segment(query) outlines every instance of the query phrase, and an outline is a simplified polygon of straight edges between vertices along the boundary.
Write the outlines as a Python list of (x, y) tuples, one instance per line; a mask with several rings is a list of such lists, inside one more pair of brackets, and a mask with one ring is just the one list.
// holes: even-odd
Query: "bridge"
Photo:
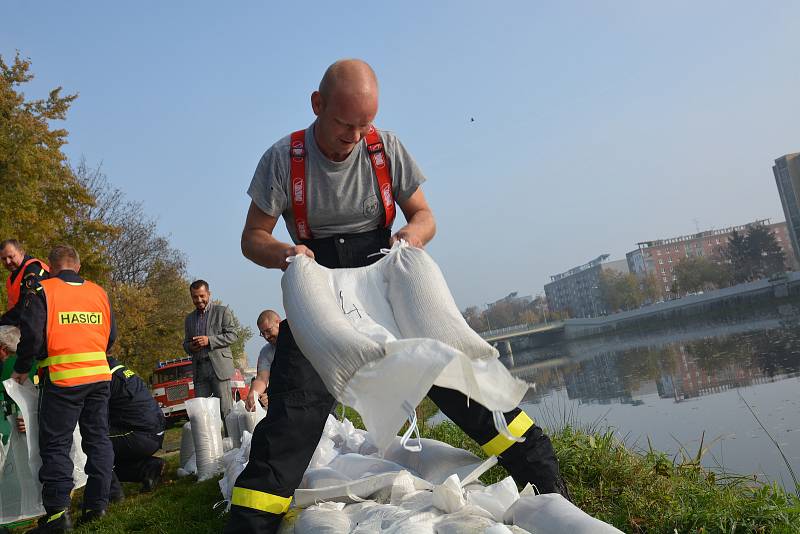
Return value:
[(500, 355), (506, 359), (508, 365), (513, 363), (513, 349), (529, 349), (547, 345), (560, 341), (564, 338), (565, 324), (562, 320), (557, 322), (517, 325), (505, 328), (492, 330), (480, 333), (482, 338), (498, 349)]
[(480, 333), (481, 337), (489, 343), (494, 343), (500, 341), (505, 341), (514, 338), (522, 337), (550, 332), (563, 332), (566, 324), (562, 321), (555, 321), (557, 322), (517, 325), (500, 329), (491, 330)]

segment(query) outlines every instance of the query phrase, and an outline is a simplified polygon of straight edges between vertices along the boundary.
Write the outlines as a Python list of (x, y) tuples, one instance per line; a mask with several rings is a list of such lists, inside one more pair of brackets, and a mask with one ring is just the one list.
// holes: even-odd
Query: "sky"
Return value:
[[(314, 121), (309, 98), (329, 63), (344, 57), (359, 57), (371, 63), (380, 80), (381, 100), (376, 126), (396, 132), (428, 178), (423, 188), (437, 219), (438, 233), (426, 249), (441, 266), (458, 306), (484, 305), (517, 290), (522, 295), (541, 293), (550, 276), (607, 253), (619, 260), (639, 242), (745, 223), (759, 218), (784, 219), (771, 168), (775, 157), (800, 151), (800, 3), (792, 1), (639, 2), (635, 1), (493, 2), (454, 1), (351, 4), (324, 2), (46, 2), (11, 0), (0, 5), (0, 54), (9, 62), (17, 50), (31, 61), (35, 80), (26, 87), (27, 97), (40, 98), (57, 85), (79, 95), (63, 125), (70, 133), (65, 152), (73, 162), (85, 157), (90, 166), (100, 165), (111, 182), (158, 220), (159, 230), (187, 255), (189, 276), (208, 279), (213, 295), (230, 305), (243, 323), (253, 325), (262, 308), (282, 309), (279, 271), (262, 269), (242, 257), (239, 242), (249, 198), (245, 193), (259, 158), (272, 142)], [(246, 345), (252, 363), (263, 341), (257, 336)], [(288, 241), (282, 221), (275, 235)]]

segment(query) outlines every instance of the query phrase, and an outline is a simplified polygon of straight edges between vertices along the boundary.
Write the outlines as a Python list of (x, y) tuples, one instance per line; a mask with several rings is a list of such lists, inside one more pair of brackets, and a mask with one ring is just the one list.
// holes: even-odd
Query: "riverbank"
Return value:
[[(581, 430), (568, 425), (550, 434), (574, 502), (588, 513), (614, 525), (627, 533), (758, 533), (795, 534), (800, 532), (800, 499), (775, 486), (760, 484), (745, 476), (722, 476), (700, 468), (698, 454), (688, 454), (676, 461), (657, 451), (634, 452), (628, 449), (613, 433), (589, 429)], [(111, 505), (107, 516), (89, 527), (77, 529), (77, 533), (155, 532), (169, 534), (221, 532), (226, 519), (213, 507), (221, 498), (216, 478), (198, 484), (193, 477), (181, 479), (176, 478), (178, 452), (165, 453), (168, 465), (164, 484), (151, 494), (140, 494), (136, 485), (125, 484), (128, 497), (124, 502)], [(484, 456), (478, 447), (452, 423), (446, 421), (435, 425), (421, 427), (422, 436), (440, 440)], [(495, 467), (481, 477), (485, 483), (492, 483), (507, 476), (503, 468)], [(421, 420), (427, 420), (436, 410), (426, 402), (419, 408)], [(349, 409), (347, 414), (359, 426), (360, 418)], [(180, 428), (173, 428), (167, 432), (178, 435)], [(80, 494), (72, 501), (79, 504)], [(14, 529), (15, 534), (25, 530)]]

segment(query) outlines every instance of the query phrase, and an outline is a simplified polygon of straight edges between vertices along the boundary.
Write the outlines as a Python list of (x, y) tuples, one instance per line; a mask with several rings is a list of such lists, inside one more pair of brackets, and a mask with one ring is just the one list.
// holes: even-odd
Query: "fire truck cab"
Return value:
[[(179, 358), (158, 362), (151, 377), (151, 386), (153, 395), (168, 420), (186, 416), (185, 401), (194, 397), (193, 370), (191, 357)], [(245, 381), (239, 369), (235, 369), (234, 374), (231, 378), (231, 390), (234, 401), (246, 398), (249, 392), (249, 386)]]

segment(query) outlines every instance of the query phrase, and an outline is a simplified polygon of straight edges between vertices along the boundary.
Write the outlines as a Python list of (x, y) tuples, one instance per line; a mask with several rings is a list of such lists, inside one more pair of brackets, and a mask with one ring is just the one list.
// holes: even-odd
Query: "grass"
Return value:
[[(640, 452), (631, 451), (612, 431), (600, 429), (597, 424), (579, 427), (574, 413), (564, 412), (559, 416), (545, 415), (542, 421), (550, 428), (557, 428), (550, 435), (557, 453), (563, 474), (576, 504), (588, 513), (614, 525), (627, 533), (770, 534), (800, 534), (800, 499), (775, 484), (761, 484), (751, 477), (722, 475), (700, 467), (703, 445), (695, 455), (683, 454), (679, 459), (651, 449)], [(198, 483), (194, 477), (177, 479), (175, 473), (178, 462), (178, 452), (165, 453), (168, 465), (164, 484), (151, 494), (140, 494), (136, 485), (125, 485), (127, 500), (110, 506), (107, 517), (75, 532), (117, 533), (142, 532), (165, 534), (219, 533), (226, 521), (214, 507), (221, 497), (216, 479)], [(418, 408), (421, 435), (471, 451), (482, 458), (486, 457), (478, 446), (449, 420), (432, 426), (425, 422), (438, 410), (427, 398)], [(490, 484), (508, 476), (503, 467), (495, 466), (481, 477), (483, 483)], [(179, 442), (180, 428), (170, 428), (165, 443), (169, 448)], [(345, 415), (358, 427), (364, 427), (357, 413), (348, 408)], [(73, 502), (81, 502), (79, 492)]]

